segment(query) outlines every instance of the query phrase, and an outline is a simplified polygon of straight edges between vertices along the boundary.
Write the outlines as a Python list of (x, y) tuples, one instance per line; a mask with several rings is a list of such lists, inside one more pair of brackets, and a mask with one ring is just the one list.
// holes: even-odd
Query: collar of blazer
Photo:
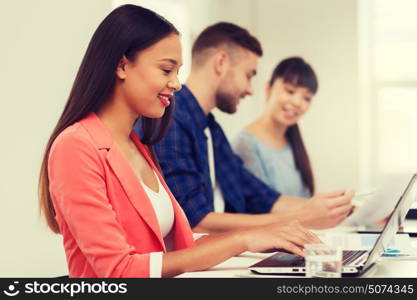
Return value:
[[(158, 221), (151, 203), (146, 194), (133, 169), (115, 142), (110, 132), (94, 112), (80, 122), (90, 134), (98, 149), (107, 149), (107, 154), (106, 158), (111, 168), (121, 184), (125, 192), (132, 204), (157, 237), (164, 251), (166, 251)], [(177, 204), (165, 183), (162, 177), (151, 158), (149, 151), (146, 146), (142, 144), (136, 134), (132, 132), (130, 136), (132, 140), (155, 172), (166, 190), (167, 190), (173, 204), (175, 214), (177, 211)]]

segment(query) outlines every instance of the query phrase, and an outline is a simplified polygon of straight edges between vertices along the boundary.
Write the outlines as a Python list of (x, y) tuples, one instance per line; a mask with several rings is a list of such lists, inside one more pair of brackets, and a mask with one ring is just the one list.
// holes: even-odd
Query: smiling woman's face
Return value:
[(314, 95), (308, 88), (294, 85), (290, 83), (284, 82), (282, 78), (277, 78), (272, 85), (267, 89), (268, 103), (267, 109), (274, 121), (288, 127), (295, 124), (305, 113), (309, 108), (311, 99)]
[(176, 34), (171, 34), (145, 50), (139, 52), (135, 60), (132, 62), (125, 58), (121, 62), (116, 71), (117, 76), (120, 84), (119, 89), (123, 99), (134, 113), (150, 118), (160, 118), (164, 113), (166, 107), (170, 105), (170, 99), (175, 91), (180, 89), (180, 84), (177, 77), (179, 69), (182, 64), (180, 37)]

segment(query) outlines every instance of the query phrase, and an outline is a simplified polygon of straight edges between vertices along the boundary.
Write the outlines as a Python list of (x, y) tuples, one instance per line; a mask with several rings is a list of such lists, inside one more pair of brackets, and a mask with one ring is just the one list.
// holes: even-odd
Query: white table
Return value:
[[(258, 275), (251, 272), (247, 268), (250, 266), (271, 255), (272, 254), (246, 252), (238, 256), (233, 257), (226, 261), (217, 265), (206, 271), (184, 273), (178, 276), (180, 278), (222, 278), (251, 277), (267, 278), (270, 277), (287, 277), (289, 276), (270, 275)], [(393, 278), (398, 277), (412, 277), (417, 278), (417, 258), (406, 259), (408, 258), (380, 258), (380, 260), (368, 271), (361, 277), (389, 277)], [(405, 230), (410, 229), (417, 230), (417, 220), (411, 221), (407, 220), (404, 226)], [(413, 248), (417, 249), (417, 238), (411, 238), (411, 241)]]

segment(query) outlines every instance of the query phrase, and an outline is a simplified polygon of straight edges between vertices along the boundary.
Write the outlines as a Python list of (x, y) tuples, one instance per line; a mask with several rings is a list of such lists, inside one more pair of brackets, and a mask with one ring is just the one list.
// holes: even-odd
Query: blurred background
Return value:
[(195, 37), (207, 26), (219, 21), (229, 21), (245, 27), (261, 41), (265, 53), (259, 63), (258, 74), (253, 81), (254, 95), (243, 100), (236, 114), (228, 116), (216, 110), (215, 114), (230, 139), (244, 126), (257, 117), (264, 107), (264, 86), (277, 62), (289, 56), (298, 55), (306, 59), (318, 74), (320, 88), (312, 103), (311, 109), (301, 122), (301, 128), (312, 161), (318, 191), (326, 192), (341, 188), (354, 188), (360, 191), (376, 187), (388, 176), (415, 172), (417, 168), (417, 21), (417, 2), (412, 0), (159, 0), (115, 1), (105, 0), (0, 0), (0, 122), (1, 140), (0, 165), (1, 219), (0, 277), (51, 277), (67, 274), (65, 257), (60, 236), (52, 234), (40, 218), (38, 211), (37, 182), (41, 159), (46, 142), (63, 108), (76, 73), (88, 43), (96, 27), (113, 8), (126, 3), (141, 5), (156, 11), (175, 24), (182, 33), (184, 64), (180, 77), (184, 81), (190, 68), (190, 48)]

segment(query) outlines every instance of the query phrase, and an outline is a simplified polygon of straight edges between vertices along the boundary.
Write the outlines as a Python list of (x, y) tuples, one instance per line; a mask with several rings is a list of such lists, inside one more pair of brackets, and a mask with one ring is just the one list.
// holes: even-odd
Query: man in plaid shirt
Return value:
[(335, 226), (344, 220), (352, 210), (351, 200), (354, 192), (339, 191), (331, 194), (317, 195), (308, 200), (284, 195), (272, 189), (244, 168), (242, 160), (234, 153), (222, 129), (210, 111), (216, 107), (227, 113), (234, 113), (241, 98), (252, 94), (251, 79), (256, 73), (258, 59), (262, 54), (260, 42), (246, 30), (233, 24), (222, 22), (208, 27), (197, 37), (192, 50), (192, 69), (186, 84), (175, 95), (176, 101), (172, 120), (166, 136), (155, 147), (157, 156), (167, 182), (174, 195), (183, 208), (194, 231), (199, 232), (217, 232), (277, 222), (289, 222), (297, 220), (303, 225), (312, 228), (326, 228)]

